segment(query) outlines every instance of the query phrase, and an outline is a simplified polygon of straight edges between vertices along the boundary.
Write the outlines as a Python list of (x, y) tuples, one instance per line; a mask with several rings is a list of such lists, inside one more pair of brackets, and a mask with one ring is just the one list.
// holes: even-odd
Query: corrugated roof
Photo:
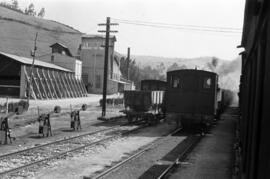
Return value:
[[(94, 35), (85, 34), (81, 36), (83, 37), (81, 38), (100, 38), (105, 39), (105, 35), (93, 34)], [(110, 38), (116, 41), (116, 36), (114, 35), (110, 35)]]
[(61, 43), (57, 42), (49, 46), (52, 47), (53, 47), (53, 46), (58, 44), (59, 45), (67, 49), (68, 49), (68, 47)]
[[(6, 53), (0, 51), (0, 54), (7, 57), (17, 61), (24, 64), (31, 65), (33, 60), (33, 59), (28, 58), (15, 55)], [(54, 64), (49, 63), (41, 61), (37, 59), (35, 59), (35, 61), (34, 65), (36, 66), (40, 66), (42, 67), (55, 69), (63, 71), (71, 72), (71, 71), (65, 68), (58, 66)]]

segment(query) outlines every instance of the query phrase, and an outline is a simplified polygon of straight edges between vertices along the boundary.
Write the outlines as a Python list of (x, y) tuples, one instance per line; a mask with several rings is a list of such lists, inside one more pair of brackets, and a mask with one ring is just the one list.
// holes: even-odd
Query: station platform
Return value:
[(233, 157), (233, 147), (235, 136), (235, 129), (238, 116), (237, 113), (237, 108), (229, 108), (221, 117), (216, 126), (214, 126), (210, 133), (205, 136), (198, 144), (188, 156), (185, 161), (181, 163), (179, 168), (178, 168), (171, 174), (170, 178), (174, 179), (178, 178), (189, 179), (225, 179), (232, 178), (232, 172), (234, 160)]

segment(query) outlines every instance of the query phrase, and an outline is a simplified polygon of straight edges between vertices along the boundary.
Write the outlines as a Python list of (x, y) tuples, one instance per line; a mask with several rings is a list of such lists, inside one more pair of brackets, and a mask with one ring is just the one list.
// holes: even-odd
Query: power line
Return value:
[(235, 30), (242, 30), (242, 28), (231, 27), (227, 27), (211, 26), (204, 26), (192, 25), (176, 24), (165, 23), (157, 22), (144, 21), (132, 20), (125, 20), (123, 19), (111, 18), (117, 21), (127, 22), (138, 23), (148, 24), (161, 25), (176, 26), (190, 27), (203, 28), (219, 29)]
[(158, 28), (163, 28), (180, 30), (184, 30), (201, 31), (211, 32), (230, 33), (241, 33), (240, 28), (222, 27), (217, 27), (203, 26), (189, 25), (171, 24), (161, 23), (151, 22), (137, 21), (125, 20), (117, 19), (113, 19), (121, 23), (133, 25), (144, 26)]
[(182, 27), (178, 27), (162, 26), (158, 25), (142, 24), (136, 23), (122, 22), (118, 22), (121, 23), (128, 24), (132, 25), (145, 26), (149, 27), (162, 28), (183, 30), (201, 31), (211, 32), (215, 32), (230, 33), (242, 33), (239, 31), (233, 31), (223, 30), (219, 30), (203, 29), (190, 28)]

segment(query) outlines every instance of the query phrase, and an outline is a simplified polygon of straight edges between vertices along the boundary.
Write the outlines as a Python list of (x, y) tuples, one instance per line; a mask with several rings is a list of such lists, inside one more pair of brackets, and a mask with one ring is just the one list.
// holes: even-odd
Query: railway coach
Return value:
[(192, 127), (197, 126), (201, 129), (205, 129), (205, 127), (212, 122), (216, 114), (217, 106), (217, 99), (218, 79), (218, 75), (215, 73), (201, 70), (187, 69), (178, 70), (172, 71), (167, 72), (167, 88), (165, 97), (166, 111), (166, 120), (176, 122), (177, 127)]

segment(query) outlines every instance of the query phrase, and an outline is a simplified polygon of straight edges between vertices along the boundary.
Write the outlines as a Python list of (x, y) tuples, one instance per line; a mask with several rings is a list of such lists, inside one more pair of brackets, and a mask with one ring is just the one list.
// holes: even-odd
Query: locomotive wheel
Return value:
[(128, 122), (128, 123), (132, 123), (132, 116), (130, 115), (127, 116)]

